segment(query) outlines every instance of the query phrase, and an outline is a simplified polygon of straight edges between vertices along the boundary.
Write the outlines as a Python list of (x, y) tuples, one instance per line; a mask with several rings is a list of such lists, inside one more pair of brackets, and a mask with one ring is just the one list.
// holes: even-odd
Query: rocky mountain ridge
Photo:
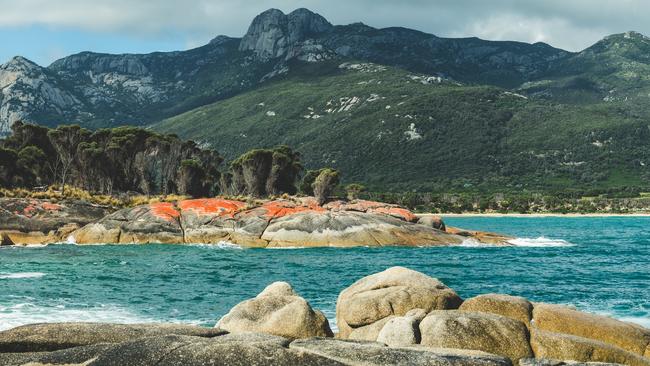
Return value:
[[(127, 124), (144, 125), (255, 88), (260, 82), (289, 72), (287, 62), (294, 59), (310, 62), (332, 59), (356, 59), (394, 66), (421, 73), (446, 77), (470, 84), (489, 84), (511, 88), (528, 81), (539, 79), (560, 62), (571, 58), (573, 54), (542, 43), (500, 42), (486, 41), (475, 38), (448, 39), (405, 28), (376, 29), (359, 23), (336, 27), (321, 16), (306, 9), (299, 9), (286, 15), (275, 8), (256, 16), (244, 38), (218, 37), (205, 46), (186, 51), (115, 55), (85, 52), (64, 58), (47, 67), (38, 66), (19, 56), (0, 67), (1, 93), (0, 100), (0, 132), (7, 133), (13, 121), (22, 120), (53, 126), (62, 123), (76, 123), (95, 128)], [(29, 66), (17, 67), (18, 63)]]

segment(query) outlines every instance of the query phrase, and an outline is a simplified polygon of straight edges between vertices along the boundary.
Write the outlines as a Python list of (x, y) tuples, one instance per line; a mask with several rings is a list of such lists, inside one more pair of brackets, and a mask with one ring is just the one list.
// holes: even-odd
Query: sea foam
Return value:
[(514, 246), (521, 247), (570, 247), (575, 245), (565, 240), (559, 239), (553, 239), (541, 236), (537, 238), (518, 238), (509, 240), (508, 243)]
[(36, 278), (40, 278), (45, 276), (46, 274), (45, 273), (37, 272), (21, 272), (19, 273), (1, 273), (0, 275), (0, 279), (21, 279)]
[(121, 323), (126, 324), (153, 322), (156, 320), (139, 316), (124, 309), (116, 306), (99, 306), (88, 308), (68, 308), (64, 305), (50, 306), (40, 306), (27, 302), (6, 306), (0, 305), (0, 331), (27, 324), (59, 322), (88, 322), (111, 323)]

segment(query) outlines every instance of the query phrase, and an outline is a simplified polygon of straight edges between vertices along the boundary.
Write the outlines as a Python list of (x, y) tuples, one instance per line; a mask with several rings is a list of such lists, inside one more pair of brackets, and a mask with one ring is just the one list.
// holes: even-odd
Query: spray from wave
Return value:
[(575, 245), (565, 240), (559, 239), (553, 239), (541, 236), (537, 238), (519, 238), (513, 239), (508, 241), (508, 243), (514, 246), (521, 247), (570, 247)]
[(188, 244), (189, 246), (196, 247), (211, 249), (243, 249), (241, 246), (230, 242), (224, 241), (222, 241), (216, 244), (202, 244), (198, 243), (192, 244)]

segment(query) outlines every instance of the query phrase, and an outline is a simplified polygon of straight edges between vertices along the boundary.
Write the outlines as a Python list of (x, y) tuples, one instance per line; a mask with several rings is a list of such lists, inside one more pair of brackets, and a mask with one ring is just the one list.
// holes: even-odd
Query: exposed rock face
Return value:
[(289, 284), (285, 282), (277, 282), (270, 285), (255, 298), (247, 300), (237, 305), (226, 315), (219, 320), (216, 327), (232, 333), (244, 333), (249, 332), (264, 333), (294, 339), (314, 337), (332, 337), (333, 335), (326, 318), (322, 312), (313, 309), (305, 299), (297, 295)]
[(291, 343), (288, 348), (315, 354), (349, 365), (404, 365), (408, 366), (423, 365), (495, 365), (511, 365), (507, 359), (497, 356), (481, 352), (453, 349), (436, 349), (420, 347), (402, 348), (387, 347), (380, 343), (331, 339), (310, 339), (308, 340), (298, 340)]
[(45, 200), (14, 198), (0, 198), (0, 234), (5, 245), (16, 244), (22, 245), (27, 244), (44, 244), (65, 241), (70, 233), (82, 226), (100, 219), (110, 211), (104, 207), (94, 205), (79, 201), (67, 201), (55, 203)]
[(18, 55), (5, 64), (0, 66), (0, 135), (7, 133), (14, 122), (22, 119), (31, 120), (42, 114), (54, 113), (64, 116), (70, 116), (79, 111), (82, 106), (81, 102), (71, 93), (61, 86), (58, 80), (50, 75), (47, 70)]
[(573, 335), (550, 332), (533, 328), (531, 332), (531, 346), (537, 358), (542, 358), (566, 360), (573, 360), (583, 362), (602, 362), (623, 364), (633, 366), (646, 366), (650, 365), (650, 359), (628, 351), (619, 347), (596, 340), (579, 337)]
[[(85, 227), (73, 233), (74, 240), (80, 244), (107, 243), (198, 243), (215, 244), (224, 241), (250, 247), (307, 247), (330, 246), (344, 247), (349, 246), (384, 246), (393, 245), (412, 246), (460, 244), (465, 238), (447, 233), (426, 226), (412, 223), (418, 219), (409, 211), (396, 206), (366, 201), (346, 202), (336, 201), (320, 207), (312, 197), (294, 200), (268, 201), (259, 206), (251, 208), (244, 202), (220, 199), (202, 199), (181, 201), (177, 203), (157, 203), (119, 211)], [(503, 244), (508, 240), (502, 236)]]
[(516, 320), (493, 314), (456, 311), (432, 311), (420, 324), (420, 330), (422, 338), (421, 344), (432, 347), (471, 349), (487, 352), (507, 357), (515, 363), (520, 359), (534, 356), (528, 341), (528, 332), (524, 324)]
[(225, 333), (221, 330), (184, 325), (164, 324), (131, 324), (127, 325), (94, 323), (52, 323), (50, 324), (37, 324), (23, 326), (0, 332), (0, 353), (32, 352), (47, 352), (76, 347), (105, 343), (121, 343), (132, 339), (172, 334), (181, 335), (188, 335), (200, 337), (211, 337)]
[(465, 300), (459, 309), (463, 311), (491, 313), (503, 316), (522, 322), (529, 328), (532, 317), (533, 305), (525, 298), (507, 295), (495, 294), (486, 294)]
[(254, 51), (258, 56), (268, 58), (275, 58), (287, 55), (291, 47), (310, 36), (314, 36), (327, 31), (333, 27), (325, 18), (306, 9), (298, 9), (288, 15), (277, 9), (270, 9), (257, 16), (253, 21), (247, 33), (241, 41), (239, 49), (242, 51)]
[[(403, 316), (413, 309), (421, 309), (427, 312), (440, 309), (456, 309), (463, 302), (456, 293), (438, 280), (427, 276), (421, 273), (402, 267), (394, 267), (361, 279), (340, 293), (337, 303), (337, 322), (340, 338), (348, 338), (353, 331), (368, 327), (391, 316)], [(374, 341), (384, 325), (381, 325), (374, 335)]]
[(534, 325), (537, 329), (550, 332), (569, 334), (602, 342), (616, 346), (639, 355), (644, 355), (646, 349), (650, 343), (650, 330), (637, 325), (619, 321), (608, 317), (585, 313), (573, 310), (564, 306), (545, 304), (535, 304), (533, 312)]
[(415, 309), (410, 311), (404, 317), (394, 317), (387, 321), (377, 336), (377, 342), (384, 343), (392, 347), (407, 346), (419, 344), (421, 340), (421, 336), (419, 328), (419, 324), (426, 316), (426, 312), (422, 309)]
[(446, 230), (446, 226), (440, 217), (438, 216), (427, 215), (420, 218), (418, 221), (419, 224), (432, 227), (432, 228), (444, 231)]

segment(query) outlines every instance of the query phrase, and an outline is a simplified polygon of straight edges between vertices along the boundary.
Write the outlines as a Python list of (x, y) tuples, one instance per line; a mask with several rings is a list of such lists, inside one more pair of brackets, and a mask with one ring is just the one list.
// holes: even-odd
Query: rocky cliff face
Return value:
[(257, 16), (253, 21), (247, 33), (241, 41), (239, 49), (242, 51), (253, 51), (257, 56), (265, 58), (275, 58), (285, 56), (289, 53), (290, 49), (308, 38), (320, 35), (334, 28), (325, 18), (306, 9), (299, 9), (287, 15), (281, 11), (276, 9), (270, 9)]
[(76, 96), (60, 85), (60, 80), (45, 69), (18, 55), (5, 64), (0, 66), (0, 133), (6, 133), (14, 122), (21, 119), (34, 120), (44, 123), (49, 122), (44, 117), (50, 114), (55, 114), (65, 117), (71, 116), (82, 109), (82, 104)]

